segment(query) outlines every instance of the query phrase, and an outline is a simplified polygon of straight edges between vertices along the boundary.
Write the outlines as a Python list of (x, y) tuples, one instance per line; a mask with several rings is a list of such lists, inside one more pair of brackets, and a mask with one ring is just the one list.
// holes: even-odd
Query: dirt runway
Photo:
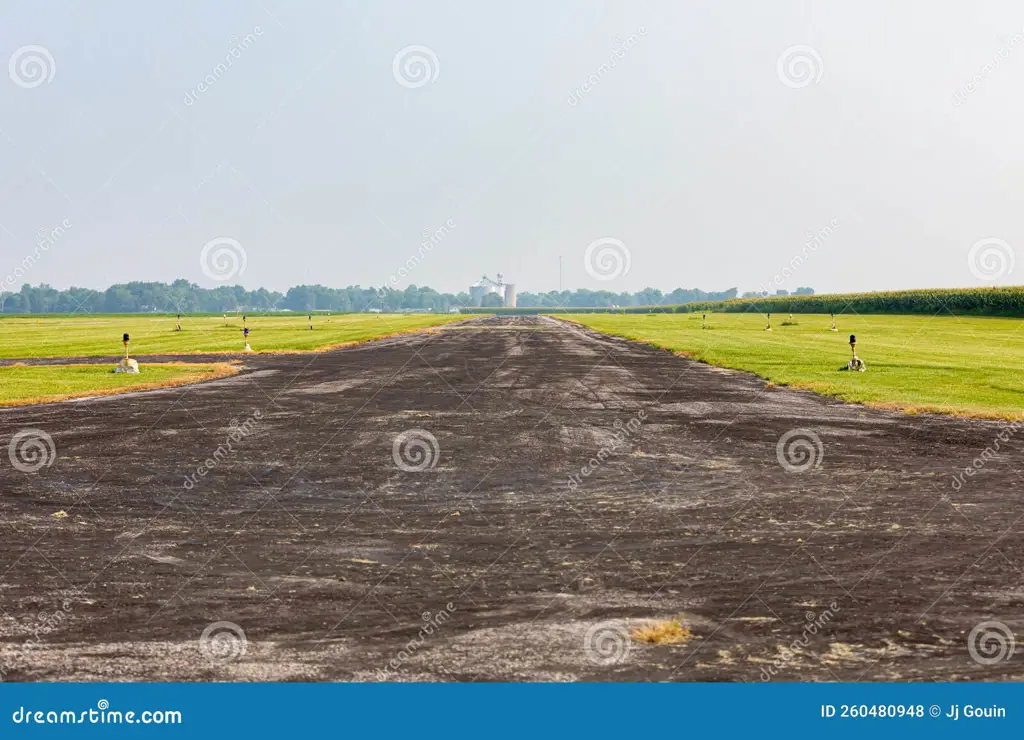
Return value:
[[(705, 366), (659, 350), (538, 317), (491, 317), (323, 354), (249, 356), (240, 375), (203, 385), (0, 411), (0, 668), (6, 680), (1023, 680), (1024, 650), (1008, 648), (1024, 630), (1021, 446), (1009, 424), (882, 412), (775, 387), (749, 375)], [(645, 645), (628, 635), (648, 620), (681, 617), (694, 634), (684, 645)], [(1002, 432), (998, 453), (975, 464)], [(966, 465), (979, 469), (954, 487)]]

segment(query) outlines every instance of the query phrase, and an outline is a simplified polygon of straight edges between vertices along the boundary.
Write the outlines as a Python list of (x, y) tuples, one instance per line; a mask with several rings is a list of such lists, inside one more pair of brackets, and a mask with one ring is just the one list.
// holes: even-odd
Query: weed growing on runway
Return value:
[(640, 627), (632, 631), (631, 636), (634, 641), (651, 644), (664, 645), (675, 645), (687, 643), (692, 637), (692, 631), (678, 619), (669, 619)]

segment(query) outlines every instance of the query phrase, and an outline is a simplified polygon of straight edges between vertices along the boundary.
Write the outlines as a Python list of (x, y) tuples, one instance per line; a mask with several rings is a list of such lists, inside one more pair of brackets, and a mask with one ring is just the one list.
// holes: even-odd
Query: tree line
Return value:
[[(343, 312), (361, 312), (370, 310), (446, 312), (457, 307), (472, 307), (472, 301), (468, 293), (442, 293), (426, 286), (411, 285), (403, 289), (353, 286), (334, 288), (321, 285), (295, 286), (282, 293), (265, 289), (249, 290), (241, 286), (224, 286), (205, 288), (181, 278), (171, 283), (135, 282), (113, 285), (103, 291), (73, 287), (66, 290), (58, 290), (46, 284), (35, 286), (23, 285), (19, 291), (0, 292), (0, 314), (75, 313), (216, 313), (240, 311), (254, 312), (288, 310), (296, 312), (322, 311)], [(518, 305), (522, 307), (623, 307), (728, 300), (737, 296), (736, 288), (715, 292), (678, 288), (666, 294), (654, 287), (632, 293), (580, 289), (537, 293), (524, 292), (518, 295)], [(502, 306), (501, 296), (489, 293), (484, 300), (483, 306)]]

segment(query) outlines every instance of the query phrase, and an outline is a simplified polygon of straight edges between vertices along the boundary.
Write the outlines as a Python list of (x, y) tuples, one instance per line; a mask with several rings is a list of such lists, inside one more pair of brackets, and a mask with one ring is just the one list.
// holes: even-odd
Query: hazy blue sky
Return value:
[[(200, 263), (204, 245), (219, 237), (234, 239), (245, 254), (245, 268), (228, 282), (279, 289), (300, 283), (381, 285), (418, 252), (423, 232), (447, 231), (400, 282), (459, 291), (482, 274), (503, 273), (523, 291), (557, 288), (559, 254), (564, 256), (564, 286), (632, 290), (647, 286), (753, 290), (773, 280), (799, 253), (808, 255), (777, 287), (809, 285), (823, 291), (1021, 283), (1024, 260), (1011, 271), (1012, 250), (1024, 247), (1024, 116), (1024, 4), (1009, 1), (968, 3), (631, 0), (613, 3), (551, 0), (432, 2), (257, 0), (170, 3), (4, 0), (0, 28), (0, 57), (9, 64), (0, 79), (0, 277), (21, 265), (42, 232), (70, 223), (17, 282), (100, 288), (119, 281), (185, 278), (214, 287)], [(584, 268), (586, 247), (600, 238), (629, 253), (629, 271), (608, 262), (613, 278), (599, 281)], [(831, 234), (806, 251), (807, 236), (832, 225)], [(976, 251), (969, 265), (970, 247), (983, 238), (1003, 240)]]

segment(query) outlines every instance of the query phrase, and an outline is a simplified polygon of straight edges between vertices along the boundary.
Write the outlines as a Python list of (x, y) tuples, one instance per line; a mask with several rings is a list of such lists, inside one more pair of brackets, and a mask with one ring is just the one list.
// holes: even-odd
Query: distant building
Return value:
[(516, 288), (514, 284), (506, 284), (503, 280), (503, 276), (500, 272), (493, 281), (485, 275), (478, 281), (469, 287), (469, 293), (472, 305), (476, 307), (482, 306), (487, 295), (494, 293), (500, 296), (505, 307), (516, 307), (517, 301)]

